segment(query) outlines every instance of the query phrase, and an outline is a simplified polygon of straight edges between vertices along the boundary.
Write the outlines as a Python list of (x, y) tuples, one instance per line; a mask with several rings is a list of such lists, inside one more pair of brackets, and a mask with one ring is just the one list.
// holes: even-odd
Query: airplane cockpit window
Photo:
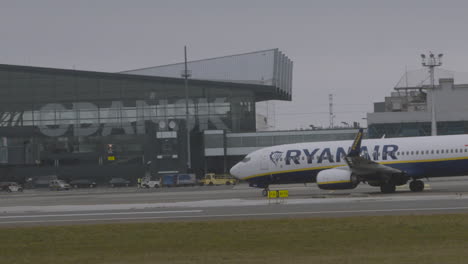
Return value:
[(247, 156), (248, 157), (246, 157), (240, 162), (246, 163), (251, 160), (251, 158)]

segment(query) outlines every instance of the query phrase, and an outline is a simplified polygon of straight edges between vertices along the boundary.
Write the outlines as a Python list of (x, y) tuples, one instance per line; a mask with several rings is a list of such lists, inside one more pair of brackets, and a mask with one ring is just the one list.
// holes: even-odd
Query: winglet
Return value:
[(348, 154), (349, 157), (353, 157), (358, 156), (360, 155), (361, 147), (361, 143), (363, 135), (363, 130), (361, 127), (354, 140), (350, 150)]

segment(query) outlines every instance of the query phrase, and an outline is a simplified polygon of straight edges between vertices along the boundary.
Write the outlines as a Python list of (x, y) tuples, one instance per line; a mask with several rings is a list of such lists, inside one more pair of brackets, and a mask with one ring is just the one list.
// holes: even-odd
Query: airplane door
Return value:
[(269, 170), (269, 162), (270, 164), (269, 159), (268, 152), (264, 152), (263, 151), (262, 156), (260, 163), (260, 169), (263, 170)]

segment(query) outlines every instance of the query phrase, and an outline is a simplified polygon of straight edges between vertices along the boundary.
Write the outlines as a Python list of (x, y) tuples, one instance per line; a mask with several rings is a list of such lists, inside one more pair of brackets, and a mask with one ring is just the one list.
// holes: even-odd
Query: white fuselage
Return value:
[[(362, 140), (361, 155), (371, 160), (403, 171), (413, 178), (449, 176), (455, 176), (468, 174), (468, 135), (450, 135), (452, 136), (420, 137), (377, 139)], [(344, 159), (353, 141), (330, 141), (326, 142), (300, 143), (274, 146), (258, 150), (248, 154), (244, 160), (232, 167), (231, 174), (240, 179), (253, 182), (270, 180), (274, 182), (283, 183), (313, 181), (316, 173), (324, 169), (346, 166)]]

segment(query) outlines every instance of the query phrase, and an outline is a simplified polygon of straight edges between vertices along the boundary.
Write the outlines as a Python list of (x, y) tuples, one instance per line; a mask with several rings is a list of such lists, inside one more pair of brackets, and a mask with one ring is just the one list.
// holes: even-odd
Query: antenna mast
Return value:
[(333, 94), (329, 94), (329, 120), (330, 124), (329, 122), (329, 127), (332, 128), (334, 127), (334, 118), (335, 116), (333, 110)]

